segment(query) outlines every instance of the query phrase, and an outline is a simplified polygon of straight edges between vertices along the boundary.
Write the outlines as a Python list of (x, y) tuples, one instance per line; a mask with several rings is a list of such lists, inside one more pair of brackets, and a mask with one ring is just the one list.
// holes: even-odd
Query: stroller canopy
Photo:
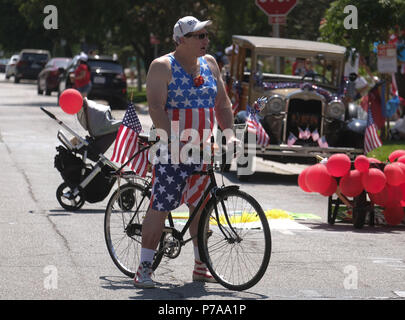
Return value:
[(112, 133), (117, 131), (123, 120), (118, 120), (114, 119), (112, 115), (110, 106), (106, 106), (102, 104), (99, 104), (94, 101), (83, 98), (83, 106), (77, 114), (77, 117), (82, 127), (89, 132), (92, 137), (96, 137), (101, 136)]

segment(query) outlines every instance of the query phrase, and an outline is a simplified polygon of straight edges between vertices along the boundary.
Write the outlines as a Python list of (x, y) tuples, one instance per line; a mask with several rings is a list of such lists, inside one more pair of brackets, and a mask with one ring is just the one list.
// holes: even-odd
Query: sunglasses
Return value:
[(209, 33), (193, 34), (187, 33), (189, 34), (187, 34), (183, 36), (188, 38), (192, 37), (201, 40), (206, 39), (204, 38), (208, 38), (209, 34)]

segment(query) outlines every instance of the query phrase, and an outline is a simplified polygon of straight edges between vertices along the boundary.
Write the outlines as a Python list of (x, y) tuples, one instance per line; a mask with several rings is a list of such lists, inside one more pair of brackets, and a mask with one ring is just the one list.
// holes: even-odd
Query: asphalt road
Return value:
[[(269, 219), (272, 231), (273, 249), (269, 267), (263, 279), (255, 287), (243, 292), (230, 291), (217, 284), (199, 284), (191, 281), (193, 255), (191, 245), (186, 245), (178, 259), (163, 261), (156, 272), (156, 278), (161, 284), (161, 288), (142, 290), (134, 288), (130, 279), (121, 274), (110, 259), (104, 240), (103, 227), (104, 210), (108, 199), (95, 204), (86, 203), (82, 209), (76, 212), (67, 212), (60, 207), (55, 197), (56, 188), (63, 181), (53, 165), (55, 147), (59, 145), (56, 135), (60, 127), (38, 108), (44, 106), (81, 135), (85, 133), (75, 117), (65, 114), (56, 104), (56, 93), (49, 97), (37, 95), (35, 82), (22, 80), (18, 85), (4, 79), (4, 74), (0, 74), (0, 150), (1, 154), (0, 195), (0, 299), (68, 299), (179, 300), (188, 299), (217, 300), (344, 299), (405, 299), (405, 226), (391, 227), (383, 225), (372, 227), (367, 225), (361, 230), (357, 230), (349, 223), (338, 223), (333, 226), (327, 224), (327, 199), (319, 195), (304, 193), (297, 185), (297, 175), (304, 166), (258, 161), (257, 170), (248, 183), (241, 184), (241, 189), (253, 195), (265, 210), (276, 209), (292, 213), (300, 213), (300, 219)], [(231, 171), (223, 176), (225, 184), (239, 183), (232, 165)], [(144, 127), (150, 126), (146, 108), (140, 106), (138, 110)], [(122, 118), (124, 110), (115, 110), (115, 118)]]

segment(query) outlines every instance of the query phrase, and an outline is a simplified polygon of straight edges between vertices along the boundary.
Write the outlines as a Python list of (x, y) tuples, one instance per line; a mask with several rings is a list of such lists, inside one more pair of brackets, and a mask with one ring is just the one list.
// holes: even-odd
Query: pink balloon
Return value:
[(345, 175), (349, 172), (351, 165), (351, 161), (349, 157), (345, 154), (333, 154), (328, 160), (326, 166), (330, 174), (335, 177), (341, 177)]
[(69, 114), (75, 114), (81, 110), (83, 103), (83, 98), (78, 90), (71, 88), (64, 90), (61, 94), (59, 98), (59, 103), (63, 111)]
[(394, 226), (400, 224), (402, 220), (404, 217), (404, 210), (403, 208), (399, 206), (395, 206), (395, 207), (386, 207), (383, 213), (387, 224)]
[(337, 180), (332, 177), (330, 181), (329, 187), (323, 192), (321, 194), (324, 196), (328, 196), (328, 197), (332, 195), (336, 192), (337, 186)]
[(403, 192), (401, 187), (399, 186), (392, 186), (387, 184), (383, 190), (378, 193), (371, 193), (369, 194), (370, 200), (374, 203), (383, 207), (390, 207), (399, 206), (401, 205), (401, 201), (403, 197)]
[(321, 164), (317, 164), (312, 166), (311, 166), (306, 174), (305, 181), (306, 185), (308, 189), (314, 192), (318, 192), (321, 193), (326, 192), (330, 185), (332, 178), (327, 169), (325, 165)]
[(397, 159), (402, 156), (405, 156), (405, 150), (396, 150), (394, 151), (390, 154), (388, 158), (390, 162), (393, 162)]
[(384, 169), (384, 173), (387, 179), (387, 184), (394, 186), (398, 186), (403, 183), (405, 182), (405, 174), (401, 167), (395, 163), (396, 164), (387, 164)]
[(404, 163), (405, 165), (405, 156), (399, 156), (401, 157), (397, 158), (397, 162)]
[(361, 173), (357, 170), (351, 170), (348, 174), (342, 177), (339, 183), (339, 186), (342, 193), (346, 196), (351, 197), (355, 197), (361, 194), (364, 189), (363, 186)]
[(370, 157), (368, 158), (369, 162), (370, 163), (381, 163), (381, 161), (375, 158)]
[(362, 182), (363, 186), (367, 192), (372, 193), (377, 193), (383, 190), (386, 184), (386, 178), (384, 174), (381, 170), (374, 168), (370, 168), (369, 171), (362, 174)]
[(302, 190), (309, 193), (312, 192), (308, 187), (305, 180), (306, 178), (306, 176), (310, 168), (311, 167), (307, 167), (299, 174), (298, 179), (298, 184)]
[(360, 156), (357, 156), (354, 162), (354, 165), (356, 169), (360, 172), (364, 172), (368, 171), (370, 164), (370, 163), (367, 157), (363, 155), (358, 155)]

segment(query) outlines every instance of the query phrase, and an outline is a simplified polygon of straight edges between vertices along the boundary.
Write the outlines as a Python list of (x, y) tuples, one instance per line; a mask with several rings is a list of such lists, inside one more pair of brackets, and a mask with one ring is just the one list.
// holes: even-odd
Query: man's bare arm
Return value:
[[(147, 76), (146, 83), (147, 99), (149, 107), (149, 113), (154, 125), (156, 129), (163, 130), (167, 133), (167, 137), (170, 137), (170, 121), (165, 111), (165, 107), (167, 99), (167, 86), (171, 78), (170, 66), (165, 57), (156, 58), (151, 64)], [(161, 138), (165, 138), (162, 135)]]

